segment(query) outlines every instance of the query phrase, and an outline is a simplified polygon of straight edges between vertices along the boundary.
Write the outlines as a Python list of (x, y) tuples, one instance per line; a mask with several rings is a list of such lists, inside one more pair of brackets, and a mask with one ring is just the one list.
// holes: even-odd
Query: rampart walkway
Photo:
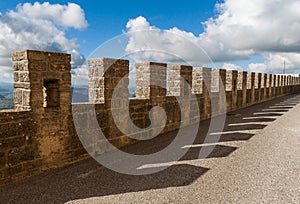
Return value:
[[(70, 201), (70, 203), (209, 203), (260, 203), (264, 201), (268, 203), (300, 203), (300, 95), (293, 95), (277, 99), (250, 107), (228, 114), (226, 125), (220, 141), (213, 152), (205, 159), (198, 159), (197, 157), (202, 146), (200, 142), (210, 121), (201, 122), (198, 137), (194, 144), (186, 155), (174, 165), (163, 171), (152, 175), (142, 176), (133, 176), (118, 174), (101, 166), (91, 159), (86, 160), (63, 168), (48, 171), (42, 174), (17, 183), (0, 187), (0, 203), (61, 203)], [(133, 150), (138, 153), (153, 152), (169, 143), (175, 133), (171, 133), (157, 138), (160, 142), (154, 143), (144, 142), (127, 147), (126, 151)], [(157, 166), (166, 164), (149, 164), (146, 168), (153, 168)]]

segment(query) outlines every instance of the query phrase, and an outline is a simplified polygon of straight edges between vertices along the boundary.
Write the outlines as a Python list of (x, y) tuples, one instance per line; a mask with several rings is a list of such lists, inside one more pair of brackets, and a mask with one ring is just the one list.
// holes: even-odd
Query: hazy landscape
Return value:
[[(11, 109), (15, 108), (14, 107), (13, 83), (6, 83), (0, 82), (0, 110)], [(72, 87), (71, 89), (73, 97), (72, 100), (74, 103), (83, 102), (87, 102), (88, 100), (88, 87), (86, 86), (77, 86), (76, 88)]]
[(0, 110), (7, 109), (13, 109), (14, 105), (13, 98), (13, 84), (9, 83), (1, 83), (0, 81)]

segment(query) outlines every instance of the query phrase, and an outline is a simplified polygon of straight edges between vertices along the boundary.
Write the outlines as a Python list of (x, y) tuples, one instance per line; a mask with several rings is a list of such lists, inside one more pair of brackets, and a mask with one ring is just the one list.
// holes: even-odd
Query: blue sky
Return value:
[[(193, 48), (190, 43), (202, 48), (215, 64), (219, 68), (245, 70), (272, 73), (281, 73), (284, 60), (288, 73), (299, 73), (300, 61), (300, 28), (299, 24), (300, 14), (300, 0), (224, 0), (214, 1), (210, 0), (184, 1), (94, 1), (89, 0), (59, 1), (16, 1), (0, 1), (0, 69), (3, 74), (0, 77), (0, 81), (12, 81), (12, 75), (10, 53), (15, 50), (30, 49), (46, 50), (71, 53), (74, 67), (73, 75), (78, 76), (86, 74), (86, 70), (79, 69), (79, 65), (100, 45), (119, 35), (125, 34), (128, 39), (127, 44), (123, 45), (125, 54), (135, 52), (137, 48), (141, 50), (149, 49), (162, 50), (190, 60), (191, 64), (202, 65), (198, 61), (198, 50)], [(176, 62), (175, 58), (158, 54), (141, 52), (131, 57), (137, 60), (151, 60), (167, 62)]]
[[(139, 1), (135, 0), (125, 1), (104, 1), (88, 0), (58, 1), (47, 1), (53, 4), (66, 4), (69, 2), (78, 3), (85, 12), (86, 19), (89, 25), (87, 29), (81, 30), (67, 29), (67, 35), (71, 38), (76, 38), (81, 46), (80, 50), (83, 54), (87, 55), (95, 49), (96, 49), (95, 45), (99, 45), (116, 36), (122, 34), (128, 20), (139, 16), (143, 16), (153, 23), (153, 24), (162, 29), (167, 29), (175, 26), (181, 29), (189, 31), (198, 34), (203, 32), (203, 26), (200, 24), (214, 15), (214, 8), (216, 1), (210, 0), (201, 0), (189, 1), (189, 4), (179, 0), (172, 1), (172, 4), (168, 1), (155, 0), (151, 1)], [(4, 13), (8, 10), (13, 10), (18, 4), (28, 2), (35, 3), (36, 1), (0, 1), (0, 12)], [(38, 1), (42, 3), (43, 1)]]
[(88, 29), (82, 32), (70, 32), (71, 37), (78, 37), (82, 45), (82, 49), (83, 53), (87, 53), (94, 49), (95, 49), (94, 44), (100, 44), (113, 37), (122, 34), (128, 20), (139, 16), (143, 16), (146, 18), (159, 28), (166, 29), (176, 26), (184, 30), (188, 30), (197, 34), (203, 31), (201, 23), (211, 16), (213, 15), (215, 2), (211, 0), (197, 1), (192, 1), (188, 4), (185, 4), (180, 1), (172, 1), (171, 6), (169, 1), (161, 1), (156, 0), (152, 1), (138, 1), (135, 0), (131, 1), (74, 1), (77, 3), (85, 10), (89, 25)]

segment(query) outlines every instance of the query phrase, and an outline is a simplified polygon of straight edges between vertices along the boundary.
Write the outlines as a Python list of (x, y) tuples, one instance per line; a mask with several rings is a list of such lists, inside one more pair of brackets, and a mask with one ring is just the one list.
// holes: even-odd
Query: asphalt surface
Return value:
[[(12, 184), (0, 186), (0, 203), (132, 203), (300, 203), (300, 95), (292, 95), (233, 112), (227, 115), (226, 124), (221, 137), (212, 153), (206, 158), (199, 158), (200, 151), (215, 144), (202, 144), (208, 128), (210, 121), (201, 122), (197, 138), (185, 156), (178, 161), (174, 161), (172, 166), (158, 173), (142, 176), (134, 176), (117, 173), (102, 166), (91, 158), (63, 168), (48, 171), (40, 175)], [(168, 145), (176, 135), (176, 131), (126, 148), (123, 151), (139, 154), (149, 154), (162, 149)], [(154, 163), (142, 166), (139, 168), (156, 168), (170, 165), (165, 163)], [(209, 135), (216, 138), (217, 133)]]

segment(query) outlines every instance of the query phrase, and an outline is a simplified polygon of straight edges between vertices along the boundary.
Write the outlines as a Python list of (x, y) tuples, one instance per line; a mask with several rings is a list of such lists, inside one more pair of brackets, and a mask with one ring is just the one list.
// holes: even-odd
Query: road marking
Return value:
[[(226, 125), (229, 127), (234, 126), (252, 125), (267, 125), (271, 123), (272, 122), (248, 122), (244, 123), (235, 123)], [(257, 118), (256, 116), (255, 118)]]
[(244, 120), (259, 119), (275, 119), (278, 117), (276, 116), (267, 116), (269, 117), (261, 116), (256, 116), (254, 117), (246, 117), (242, 119)]

